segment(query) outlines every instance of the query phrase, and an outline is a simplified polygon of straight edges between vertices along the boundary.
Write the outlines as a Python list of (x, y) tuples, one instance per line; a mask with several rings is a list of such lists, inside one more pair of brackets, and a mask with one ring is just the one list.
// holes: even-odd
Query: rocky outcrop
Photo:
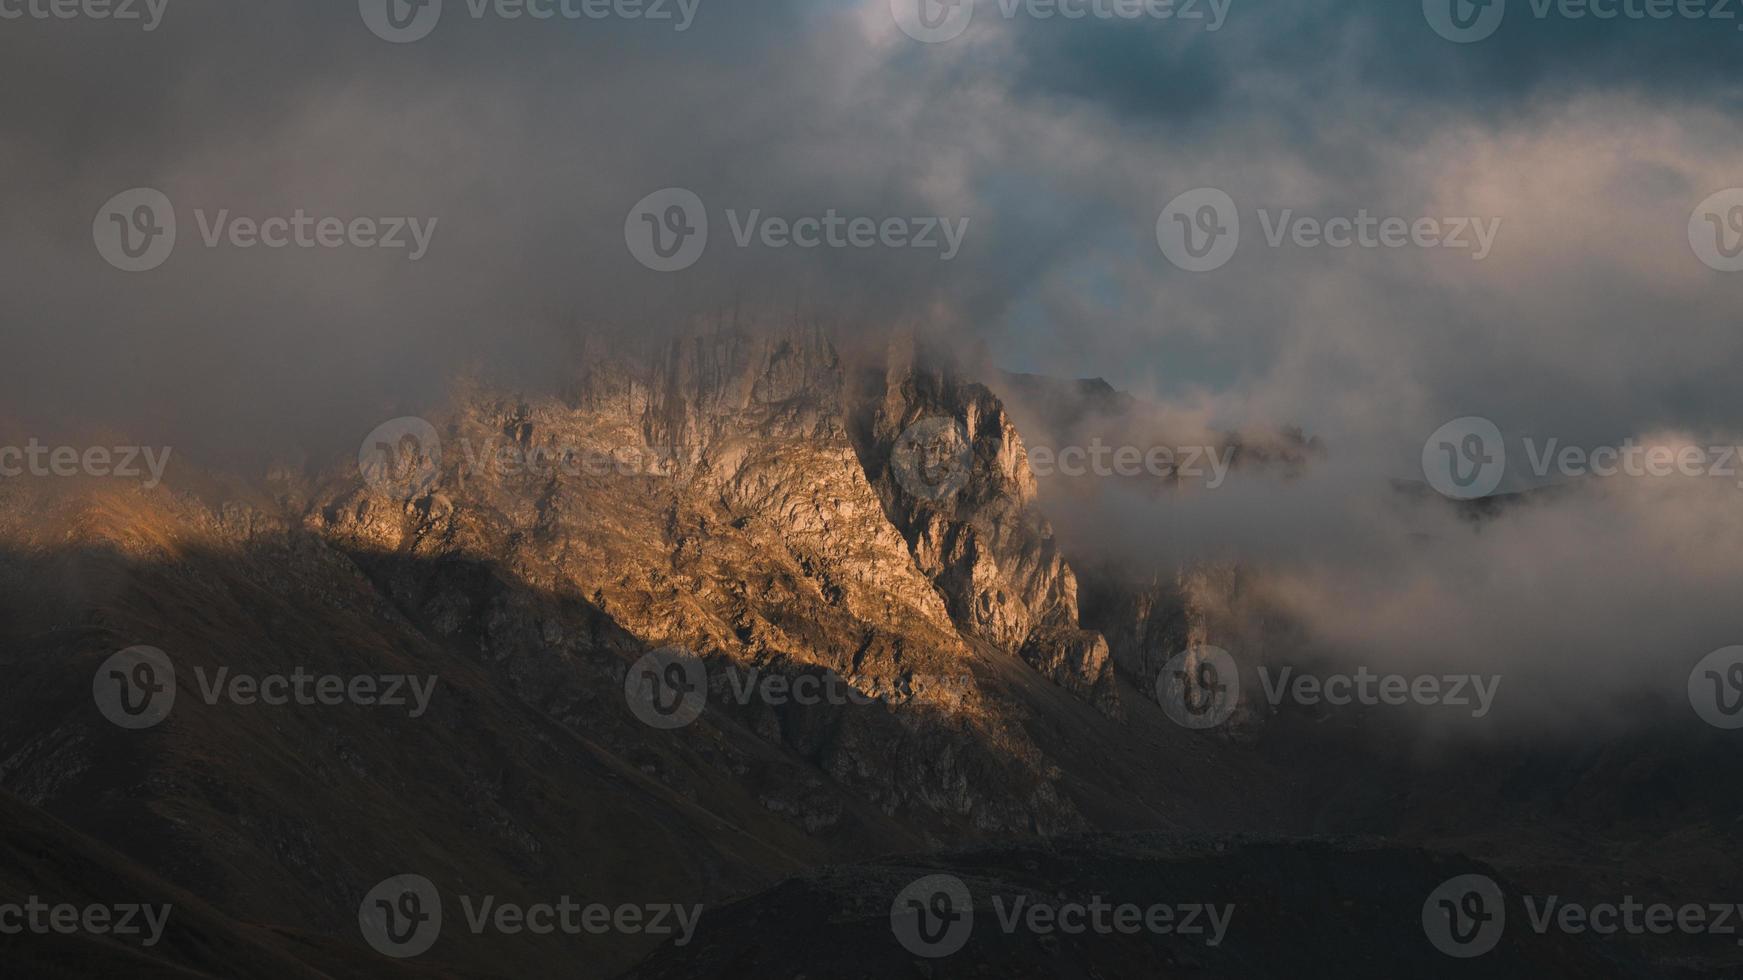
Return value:
[[(1078, 637), (1077, 581), (1049, 525), (1036, 506), (1037, 491), (1022, 438), (997, 397), (984, 386), (962, 378), (948, 357), (911, 342), (892, 346), (883, 369), (864, 374), (854, 432), (861, 457), (891, 521), (906, 540), (915, 565), (935, 583), (955, 624), (964, 632), (1033, 663), (1045, 663), (1048, 677), (1075, 691), (1097, 691), (1095, 703), (1112, 712), (1118, 701), (1105, 658), (1084, 657), (1080, 649), (1093, 641)], [(904, 442), (927, 430), (941, 433), (954, 447), (956, 469), (940, 483), (929, 483), (914, 461), (903, 460)]]
[(1030, 633), (1019, 653), (1023, 660), (1048, 679), (1094, 704), (1104, 714), (1117, 718), (1121, 715), (1115, 676), (1107, 642), (1099, 632), (1065, 627), (1038, 627)]
[[(729, 669), (794, 677), (821, 670), (883, 706), (727, 704), (723, 710), (771, 742), (801, 754), (828, 781), (896, 818), (990, 830), (1069, 830), (1082, 820), (1049, 784), (1056, 770), (1008, 713), (988, 706), (977, 677), (975, 643), (988, 642), (1110, 714), (1118, 705), (1104, 643), (1077, 628), (1076, 581), (1033, 503), (1034, 488), (1015, 428), (985, 387), (911, 367), (885, 412), (821, 333), (802, 327), (754, 331), (725, 327), (678, 340), (654, 357), (600, 355), (561, 396), (523, 400), (474, 384), (458, 385), (452, 411), (439, 424), (442, 470), (433, 487), (409, 502), (337, 479), (331, 503), (315, 507), (309, 527), (361, 552), (502, 565), (540, 591), (583, 599), (646, 647), (679, 645)], [(948, 406), (976, 431), (977, 473), (955, 507), (902, 509), (887, 465), (876, 465), (853, 426), (880, 417), (893, 425)], [(441, 633), (476, 633), (488, 657), (524, 677), (539, 676), (553, 649), (570, 649), (572, 628), (525, 609), (492, 612), (471, 582), (404, 582), (397, 590)], [(770, 809), (814, 828), (828, 826), (839, 803), (792, 790), (787, 781), (767, 798)]]
[(1121, 677), (1154, 699), (1163, 669), (1174, 657), (1187, 653), (1192, 663), (1212, 649), (1226, 651), (1239, 667), (1244, 692), (1230, 722), (1237, 729), (1263, 717), (1267, 709), (1260, 690), (1257, 667), (1308, 647), (1296, 623), (1271, 601), (1253, 571), (1231, 563), (1211, 563), (1186, 568), (1167, 579), (1134, 580), (1112, 568), (1097, 568), (1087, 576), (1085, 620), (1105, 634), (1112, 664)]

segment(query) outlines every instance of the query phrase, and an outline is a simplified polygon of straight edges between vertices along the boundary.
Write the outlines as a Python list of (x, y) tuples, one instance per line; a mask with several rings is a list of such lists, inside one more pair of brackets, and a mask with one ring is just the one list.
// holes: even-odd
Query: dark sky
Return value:
[[(892, 2), (699, 1), (685, 30), (677, 19), (513, 19), (454, 0), (422, 40), (390, 45), (371, 32), (363, 12), (382, 4), (167, 1), (159, 22), (0, 20), (0, 164), (4, 164), (5, 407), (16, 416), (131, 418), (173, 430), (194, 420), (248, 442), (354, 430), (382, 404), (425, 398), (459, 365), (485, 363), (538, 378), (562, 362), (580, 332), (616, 327), (647, 334), (729, 307), (777, 317), (800, 309), (870, 329), (915, 322), (975, 339), (1016, 369), (1104, 377), (1160, 400), (1192, 402), (1230, 424), (1293, 422), (1385, 454), (1454, 415), (1480, 410), (1511, 432), (1551, 429), (1565, 438), (1614, 439), (1650, 428), (1720, 429), (1731, 424), (1742, 281), (1698, 263), (1684, 235), (1690, 211), (1711, 192), (1741, 184), (1736, 59), (1743, 46), (1736, 20), (1576, 20), (1515, 0), (1493, 37), (1468, 45), (1442, 39), (1418, 3), (1231, 0), (1214, 31), (1206, 19), (1042, 19), (983, 0), (959, 38), (927, 45), (900, 33)], [(1268, 247), (1257, 211), (1313, 216), (1469, 217), (1501, 222), (1493, 253), (1480, 262), (1453, 250)], [(915, 249), (739, 248), (727, 213), (970, 219), (960, 255)], [(428, 254), (411, 263), (407, 250), (205, 247), (198, 219), (287, 216), (300, 209), (314, 216), (436, 219)], [(1156, 215), (1176, 195), (1206, 185), (1228, 191), (1248, 225), (1240, 253), (1214, 273), (1180, 272), (1157, 249)], [(135, 275), (110, 268), (92, 246), (91, 219), (113, 195), (138, 186), (164, 191), (180, 218), (177, 249), (159, 269)], [(678, 274), (644, 270), (625, 247), (624, 216), (649, 192), (686, 187), (707, 204), (714, 232), (702, 261)]]
[[(1632, 437), (1738, 442), (1743, 276), (1711, 269), (1691, 246), (1690, 217), (1713, 193), (1743, 185), (1742, 37), (1736, 17), (1579, 19), (1529, 0), (1508, 0), (1490, 37), (1456, 44), (1430, 26), (1452, 0), (1231, 0), (1218, 24), (1175, 17), (1040, 19), (1025, 5), (980, 0), (960, 37), (926, 44), (902, 32), (911, 0), (700, 0), (692, 20), (520, 18), (450, 0), (427, 37), (397, 44), (376, 36), (383, 0), (168, 0), (160, 21), (0, 19), (1, 419), (46, 434), (97, 424), (197, 451), (350, 446), (382, 420), (429, 403), (456, 371), (473, 366), (532, 386), (559, 381), (591, 334), (661, 335), (730, 309), (752, 319), (815, 316), (864, 334), (912, 326), (960, 339), (1015, 370), (1107, 378), (1192, 426), (1305, 426), (1335, 449), (1317, 484), (1196, 496), (1160, 521), (1120, 505), (1062, 516), (1081, 540), (1174, 558), (1229, 551), (1314, 565), (1297, 588), (1325, 634), (1357, 650), (1429, 649), (1455, 660), (1466, 641), (1542, 663), (1622, 664), (1650, 645), (1674, 666), (1736, 627), (1718, 612), (1743, 582), (1732, 482), (1619, 486), (1576, 507), (1543, 511), (1485, 539), (1451, 529), (1425, 560), (1419, 518), (1395, 519), (1369, 495), (1390, 476), (1414, 476), (1425, 436), (1454, 416), (1483, 415), (1509, 435), (1589, 445)], [(753, 212), (792, 221), (807, 215), (969, 221), (961, 249), (739, 247), (732, 224)], [(318, 217), (435, 220), (427, 254), (412, 262), (409, 249), (206, 247), (202, 223), (292, 215)], [(1498, 230), (1481, 261), (1468, 249), (1271, 246), (1265, 231), (1283, 217), (1477, 220)], [(1214, 272), (1182, 271), (1158, 247), (1158, 218), (1171, 200), (1201, 187), (1226, 191), (1243, 225), (1240, 249)], [(711, 234), (701, 259), (678, 273), (645, 269), (625, 241), (637, 202), (662, 188), (686, 188), (705, 204)], [(178, 242), (161, 267), (129, 274), (106, 262), (93, 239), (107, 201), (130, 188), (156, 188), (173, 203)]]

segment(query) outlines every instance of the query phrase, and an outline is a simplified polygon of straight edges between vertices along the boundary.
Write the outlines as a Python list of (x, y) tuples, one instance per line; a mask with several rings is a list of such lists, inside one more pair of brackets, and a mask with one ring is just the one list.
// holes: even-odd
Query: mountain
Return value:
[[(64, 902), (169, 900), (177, 910), (160, 946), (78, 942), (71, 963), (197, 975), (764, 975), (909, 969), (874, 912), (909, 872), (953, 869), (983, 886), (1040, 894), (1066, 873), (1123, 895), (1197, 880), (1253, 909), (1264, 935), (1221, 953), (1138, 942), (1087, 957), (1107, 977), (1161, 964), (1181, 976), (1283, 975), (1290, 958), (1395, 926), (1396, 909), (1434, 886), (1439, 851), (1466, 846), (1535, 889), (1591, 840), (1544, 842), (1520, 832), (1410, 821), (1397, 798), (1481, 821), (1534, 758), (1417, 763), (1415, 735), (1363, 717), (1335, 724), (1244, 709), (1225, 732), (1195, 733), (1169, 719), (1155, 688), (1175, 652), (1219, 642), (1241, 650), (1243, 672), (1301, 639), (1268, 608), (1259, 571), (1225, 566), (1138, 577), (1078, 560), (1047, 519), (1029, 448), (1005, 399), (947, 354), (915, 339), (848, 355), (819, 329), (722, 326), (645, 349), (591, 350), (563, 389), (534, 396), (460, 378), (447, 403), (382, 425), (352, 458), (249, 478), (222, 471), (176, 471), (164, 487), (0, 481), (0, 649), (10, 682), (0, 694), (0, 804), (12, 819), (0, 877), (12, 893), (56, 892)], [(644, 927), (533, 934), (477, 911), (565, 902), (616, 909), (704, 908), (693, 944)], [(1073, 975), (1074, 939), (1022, 974), (1018, 946), (980, 949), (929, 974)], [(1575, 943), (1526, 939), (1507, 949), (1508, 971), (1588, 969), (1594, 954)], [(1095, 386), (1068, 387), (1052, 403), (1061, 431), (1135, 403)], [(1575, 762), (1574, 793), (1653, 782), (1621, 753)], [(111, 720), (139, 697), (168, 662), (174, 701), (159, 724), (133, 729)], [(428, 947), (400, 959), (395, 921), (437, 902), (443, 915)], [(1300, 882), (1353, 866), (1335, 901), (1380, 905), (1343, 914)], [(1434, 976), (1419, 935), (1405, 928), (1382, 949)], [(1674, 846), (1677, 861), (1717, 849), (1736, 829), (1719, 824)], [(34, 966), (58, 961), (28, 936), (0, 940)], [(112, 658), (143, 646), (162, 652), (151, 671)], [(1690, 797), (1698, 813), (1722, 814), (1734, 794)], [(1382, 836), (1378, 843), (1326, 843), (1346, 831)]]

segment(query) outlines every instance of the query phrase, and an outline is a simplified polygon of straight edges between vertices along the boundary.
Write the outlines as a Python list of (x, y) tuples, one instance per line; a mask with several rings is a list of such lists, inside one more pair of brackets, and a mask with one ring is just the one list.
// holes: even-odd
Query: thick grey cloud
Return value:
[(1708, 14), (1687, 18), (1662, 0), (1568, 5), (1585, 15), (1568, 15), (1558, 1), (1499, 0), (1506, 14), (1494, 34), (1475, 44), (1453, 44), (1431, 30), (1420, 3), (1388, 0), (1233, 0), (1223, 25), (1215, 31), (1177, 21), (1149, 19), (1033, 22), (1017, 32), (1019, 90), (1028, 97), (1054, 95), (1075, 98), (1141, 124), (1173, 124), (1278, 110), (1277, 101), (1255, 97), (1255, 79), (1286, 80), (1301, 102), (1323, 99), (1335, 103), (1352, 88), (1396, 94), (1428, 114), (1450, 112), (1511, 116), (1541, 98), (1560, 98), (1594, 88), (1629, 90), (1655, 98), (1738, 107), (1740, 84), (1730, 71), (1742, 42), (1743, 11), (1722, 0), (1689, 5)]
[[(1303, 609), (1373, 608), (1386, 616), (1315, 619), (1326, 642), (1375, 655), (1406, 643), (1400, 622), (1447, 630), (1474, 611), (1515, 629), (1521, 658), (1559, 642), (1535, 623), (1524, 580), (1480, 572), (1522, 568), (1555, 581), (1584, 626), (1558, 635), (1596, 663), (1616, 666), (1647, 641), (1608, 615), (1636, 591), (1653, 619), (1681, 624), (1665, 650), (1714, 643), (1731, 628), (1715, 591), (1743, 583), (1726, 560), (1728, 492), (1673, 499), (1614, 493), (1516, 518), (1507, 532), (1423, 550), (1421, 528), (1374, 502), (1394, 478), (1413, 478), (1426, 435), (1456, 415), (1490, 416), (1507, 435), (1592, 445), (1665, 430), (1728, 439), (1742, 430), (1735, 384), (1743, 278), (1703, 266), (1686, 238), (1690, 211), (1711, 192), (1743, 184), (1736, 21), (1536, 18), (1530, 0), (1513, 0), (1493, 37), (1463, 46), (1436, 36), (1417, 2), (1234, 0), (1226, 24), (1005, 19), (985, 0), (960, 39), (924, 45), (898, 31), (888, 0), (703, 2), (688, 31), (643, 22), (474, 19), (454, 0), (429, 38), (398, 46), (376, 38), (350, 2), (251, 4), (175, 0), (152, 33), (113, 22), (0, 20), (1, 309), (0, 418), (42, 436), (99, 426), (200, 451), (272, 456), (296, 444), (342, 452), (381, 420), (436, 398), (454, 372), (474, 367), (525, 384), (559, 384), (592, 335), (658, 336), (704, 317), (821, 317), (862, 338), (893, 326), (927, 326), (1019, 371), (1109, 378), (1200, 430), (1302, 425), (1332, 447), (1313, 482), (1060, 511), (1068, 533), (1168, 565), (1215, 556), (1278, 563)], [(920, 250), (737, 248), (725, 212), (970, 219), (962, 252), (949, 262)], [(195, 212), (263, 218), (303, 210), (318, 215), (436, 218), (428, 255), (414, 264), (402, 251), (204, 248)], [(1305, 216), (1463, 217), (1501, 222), (1488, 258), (1448, 249), (1338, 249), (1267, 243), (1259, 212)], [(134, 276), (110, 268), (92, 246), (91, 219), (111, 194), (154, 186), (175, 201), (182, 237), (166, 265)], [(708, 202), (712, 240), (694, 268), (663, 275), (638, 265), (623, 239), (625, 216), (645, 194), (675, 185)], [(1180, 192), (1220, 187), (1241, 209), (1243, 244), (1226, 267), (1198, 274), (1175, 268), (1156, 244), (1157, 215)], [(1610, 525), (1636, 563), (1603, 573), (1587, 535)], [(1663, 542), (1692, 531), (1682, 512), (1706, 515), (1715, 531), (1686, 555)], [(1685, 602), (1649, 587), (1684, 584)]]
[[(1402, 414), (1418, 427), (1459, 402), (1499, 401), (1496, 411), (1567, 426), (1551, 402), (1512, 404), (1534, 388), (1573, 394), (1608, 433), (1648, 424), (1713, 424), (1725, 414), (1722, 282), (1651, 282), (1614, 274), (1619, 257), (1600, 239), (1630, 234), (1640, 251), (1677, 251), (1678, 216), (1726, 176), (1690, 168), (1731, 150), (1737, 31), (1718, 22), (1538, 19), (1518, 0), (1494, 38), (1462, 46), (1435, 37), (1417, 4), (1238, 2), (1216, 32), (1190, 22), (1004, 19), (988, 1), (960, 40), (924, 46), (898, 33), (886, 2), (702, 4), (688, 31), (648, 22), (478, 19), (453, 0), (435, 32), (412, 45), (382, 43), (349, 3), (244, 5), (173, 0), (152, 33), (114, 22), (13, 20), (0, 24), (0, 82), (18, 94), (0, 114), (6, 193), (11, 410), (24, 414), (195, 418), (261, 441), (300, 433), (284, 420), (326, 416), (326, 429), (354, 426), (378, 404), (428, 396), (461, 364), (497, 364), (533, 378), (563, 358), (577, 334), (615, 324), (640, 332), (733, 308), (767, 316), (809, 311), (868, 326), (924, 319), (990, 342), (1020, 368), (1104, 375), (1155, 394), (1220, 398), (1227, 413), (1308, 423), (1353, 439)], [(1221, 185), (1246, 207), (1399, 213), (1486, 208), (1508, 222), (1494, 264), (1552, 264), (1555, 289), (1503, 295), (1490, 268), (1447, 269), (1438, 256), (1247, 252), (1218, 278), (1186, 277), (1159, 259), (1150, 225), (1171, 195), (1200, 183)], [(430, 255), (417, 264), (359, 251), (274, 252), (197, 248), (193, 210), (265, 217), (302, 208), (318, 214), (426, 216), (439, 220)], [(731, 248), (724, 209), (771, 214), (936, 215), (971, 218), (966, 248), (948, 265), (913, 251)], [(142, 184), (166, 191), (182, 213), (182, 243), (169, 265), (145, 276), (120, 276), (94, 256), (88, 219), (112, 193)], [(694, 189), (714, 211), (714, 241), (704, 262), (676, 277), (648, 273), (630, 259), (620, 231), (630, 204), (665, 185)], [(1615, 405), (1613, 362), (1644, 320), (1669, 317), (1712, 349), (1661, 368), (1629, 366), (1634, 392)], [(1526, 229), (1577, 189), (1617, 215), (1609, 228)], [(1583, 175), (1593, 155), (1618, 152), (1610, 128), (1658, 127), (1654, 156)], [(1311, 405), (1311, 391), (1331, 386), (1352, 401), (1338, 418)], [(1570, 180), (1507, 179), (1521, 168), (1573, 169)], [(1549, 131), (1563, 134), (1555, 145), (1523, 145)]]

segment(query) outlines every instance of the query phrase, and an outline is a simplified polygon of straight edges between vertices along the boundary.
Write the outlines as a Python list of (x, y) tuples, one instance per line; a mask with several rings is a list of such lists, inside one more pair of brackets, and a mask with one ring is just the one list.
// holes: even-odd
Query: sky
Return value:
[[(1419, 4), (1369, 2), (1067, 3), (1084, 18), (1041, 17), (1051, 5), (980, 0), (959, 36), (926, 44), (901, 31), (902, 0), (579, 6), (547, 19), (505, 16), (519, 7), (454, 0), (419, 40), (389, 44), (369, 24), (387, 1), (255, 5), (163, 0), (155, 21), (37, 18), (0, 19), (0, 135), (9, 347), (3, 379), (16, 413), (81, 416), (121, 409), (161, 426), (228, 419), (228, 440), (297, 435), (293, 419), (331, 428), (356, 411), (429, 393), (459, 364), (498, 364), (537, 375), (588, 329), (656, 330), (725, 308), (816, 312), (869, 331), (908, 321), (975, 340), (1014, 370), (1107, 378), (1123, 389), (1169, 401), (1195, 400), (1227, 424), (1292, 423), (1380, 454), (1409, 447), (1450, 417), (1480, 413), (1510, 433), (1544, 432), (1591, 443), (1654, 428), (1718, 429), (1730, 423), (1739, 278), (1706, 267), (1687, 242), (1690, 212), (1711, 193), (1738, 185), (1738, 20), (1577, 18), (1515, 0), (1492, 36), (1462, 45), (1440, 36)], [(1455, 247), (1272, 247), (1265, 232), (1286, 210), (1291, 217), (1464, 218), (1497, 228), (1487, 255)], [(289, 218), (299, 210), (316, 217), (434, 220), (427, 250), (206, 245), (218, 218)], [(967, 220), (961, 248), (776, 248), (734, 236), (751, 217), (824, 217)], [(120, 272), (93, 247), (92, 218), (115, 195), (140, 186), (163, 191), (180, 218), (175, 252), (151, 272)], [(1208, 273), (1181, 270), (1157, 246), (1157, 218), (1173, 198), (1204, 186), (1225, 190), (1241, 217), (1243, 241), (1229, 263)], [(693, 191), (714, 226), (701, 260), (676, 273), (645, 269), (625, 244), (625, 215), (665, 187)]]
[[(479, 0), (264, 3), (170, 0), (128, 4), (138, 21), (93, 16), (108, 5), (0, 0), (0, 262), (6, 357), (0, 359), (0, 420), (45, 435), (100, 426), (216, 453), (296, 445), (344, 446), (401, 408), (429, 403), (457, 371), (481, 369), (527, 385), (558, 384), (588, 336), (658, 336), (730, 310), (756, 318), (815, 317), (863, 334), (917, 328), (963, 342), (1009, 370), (1105, 379), (1198, 426), (1253, 429), (1300, 426), (1332, 447), (1318, 486), (1277, 505), (1272, 487), (1193, 498), (1194, 519), (1144, 527), (1201, 526), (1206, 548), (1296, 561), (1321, 544), (1312, 587), (1394, 610), (1396, 622), (1448, 619), (1532, 592), (1495, 569), (1560, 569), (1578, 601), (1607, 614), (1647, 582), (1690, 581), (1642, 615), (1699, 619), (1679, 645), (1705, 644), (1730, 628), (1706, 590), (1743, 583), (1743, 569), (1718, 550), (1691, 557), (1664, 543), (1678, 529), (1733, 526), (1738, 488), (1709, 478), (1668, 498), (1658, 484), (1619, 485), (1555, 515), (1412, 564), (1415, 525), (1375, 520), (1370, 488), (1421, 476), (1424, 441), (1452, 419), (1490, 420), (1515, 461), (1547, 440), (1589, 448), (1638, 440), (1736, 446), (1743, 259), (1743, 146), (1743, 20), (1732, 3), (1403, 0), (1031, 0), (922, 0), (654, 0), (522, 4)], [(117, 253), (121, 241), (165, 242), (160, 211), (137, 224), (141, 201), (166, 201), (177, 231), (167, 255)], [(1598, 573), (1584, 527), (1653, 560)], [(1328, 245), (1388, 219), (1411, 232), (1392, 246)], [(1390, 626), (1324, 624), (1350, 644), (1398, 647)], [(317, 243), (247, 247), (274, 217)], [(1181, 245), (1229, 239), (1230, 214), (1241, 230), (1233, 252), (1195, 259)], [(1373, 567), (1421, 569), (1435, 584), (1401, 595), (1402, 572), (1373, 581)], [(848, 245), (793, 246), (805, 217), (836, 235)], [(1502, 490), (1559, 481), (1510, 466)], [(1475, 592), (1447, 585), (1453, 567), (1487, 575)], [(1106, 524), (1081, 528), (1085, 537), (1145, 541)], [(1500, 625), (1542, 613), (1539, 604), (1492, 617)]]

